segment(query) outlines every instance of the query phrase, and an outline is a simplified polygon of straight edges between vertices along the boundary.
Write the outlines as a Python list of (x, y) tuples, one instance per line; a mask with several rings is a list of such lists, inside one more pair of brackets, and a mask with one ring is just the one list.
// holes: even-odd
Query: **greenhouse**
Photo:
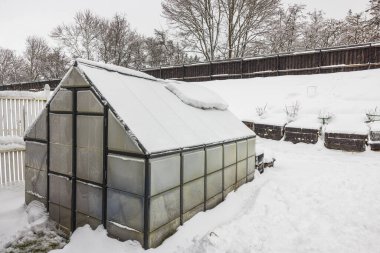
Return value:
[(60, 84), (34, 124), (25, 135), (26, 146), (25, 171), (25, 200), (27, 204), (34, 200), (44, 203), (49, 211), (50, 219), (56, 222), (58, 227), (69, 235), (78, 227), (88, 224), (94, 229), (101, 224), (107, 229), (109, 236), (122, 240), (137, 240), (146, 248), (157, 247), (166, 238), (174, 233), (178, 227), (199, 212), (208, 210), (223, 201), (227, 194), (245, 183), (253, 180), (255, 164), (255, 134), (230, 112), (226, 103), (219, 97), (200, 85), (161, 80), (133, 70), (115, 66), (77, 59)]

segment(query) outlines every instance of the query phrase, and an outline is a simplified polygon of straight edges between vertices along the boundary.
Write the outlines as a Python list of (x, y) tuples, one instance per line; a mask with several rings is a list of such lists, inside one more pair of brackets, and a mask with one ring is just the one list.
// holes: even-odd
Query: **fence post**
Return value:
[(160, 65), (160, 73), (159, 71), (160, 75), (160, 79), (162, 79), (162, 67)]
[(319, 64), (318, 68), (319, 68), (318, 72), (321, 73), (322, 59), (322, 49), (320, 49), (319, 52)]
[(182, 79), (184, 82), (185, 78), (185, 66), (183, 63), (182, 70)]
[(369, 44), (368, 53), (368, 69), (371, 69), (372, 55), (371, 56), (372, 50), (372, 43)]
[(210, 60), (209, 65), (209, 77), (211, 81), (212, 79), (212, 63)]
[(242, 57), (240, 64), (240, 76), (242, 80), (243, 77), (243, 59)]
[(279, 75), (280, 63), (279, 62), (279, 54), (277, 54), (277, 65), (276, 63), (277, 67), (276, 65), (277, 69), (276, 72), (278, 73), (276, 73), (278, 77)]

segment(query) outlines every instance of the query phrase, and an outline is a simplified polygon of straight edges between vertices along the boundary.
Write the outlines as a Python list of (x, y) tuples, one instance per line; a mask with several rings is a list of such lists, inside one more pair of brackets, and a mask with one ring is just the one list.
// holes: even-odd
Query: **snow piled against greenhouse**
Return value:
[[(257, 174), (254, 181), (243, 186), (227, 196), (226, 200), (213, 209), (198, 214), (179, 228), (176, 233), (157, 248), (147, 251), (154, 253), (171, 253), (182, 252), (193, 253), (206, 252), (210, 253), (231, 252), (260, 252), (264, 253), (277, 252), (291, 253), (298, 252), (321, 252), (325, 253), (336, 252), (354, 253), (359, 252), (377, 252), (380, 247), (380, 215), (380, 186), (379, 153), (369, 152), (354, 154), (324, 149), (322, 142), (316, 145), (298, 144), (259, 139), (259, 145), (264, 148), (264, 152), (271, 150), (277, 160), (274, 168), (266, 169), (264, 174)], [(138, 243), (133, 241), (120, 242), (106, 236), (106, 231), (100, 226), (94, 231), (88, 226), (76, 229), (69, 244), (53, 253), (76, 253), (87, 252), (100, 253), (107, 252), (120, 253), (144, 251)]]

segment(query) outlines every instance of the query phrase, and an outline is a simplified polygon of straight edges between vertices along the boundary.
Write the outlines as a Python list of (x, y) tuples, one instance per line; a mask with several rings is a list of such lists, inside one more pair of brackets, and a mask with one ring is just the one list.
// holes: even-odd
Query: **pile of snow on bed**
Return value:
[(188, 105), (195, 107), (195, 108), (206, 109), (227, 110), (228, 106), (227, 102), (218, 95), (212, 91), (207, 88), (201, 86), (201, 85), (179, 82), (171, 82), (166, 85), (166, 88), (176, 95), (181, 101)]

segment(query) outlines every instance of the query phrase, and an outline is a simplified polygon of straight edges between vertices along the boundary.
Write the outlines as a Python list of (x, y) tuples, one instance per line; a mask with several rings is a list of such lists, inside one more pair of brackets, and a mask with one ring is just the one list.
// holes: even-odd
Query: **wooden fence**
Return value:
[(279, 54), (248, 58), (217, 61), (186, 65), (165, 67), (144, 70), (142, 71), (158, 78), (188, 81), (201, 81), (245, 78), (275, 76), (286, 75), (313, 74), (361, 70), (376, 68), (380, 68), (380, 43), (367, 44), (321, 49), (302, 52), (298, 52)]
[[(7, 139), (7, 137), (15, 137), (15, 136), (22, 137), (25, 131), (35, 120), (44, 107), (48, 98), (50, 92), (48, 89), (45, 93), (41, 91), (38, 95), (31, 92), (26, 92), (16, 91), (8, 92), (6, 91), (0, 92), (0, 138), (3, 138), (9, 142), (12, 142), (12, 138)], [(24, 164), (25, 148), (21, 145), (14, 145), (11, 143), (8, 148), (5, 142), (0, 147), (0, 184), (4, 184), (16, 182), (24, 180)]]
[(45, 86), (49, 84), (50, 89), (53, 90), (58, 86), (61, 80), (62, 79), (54, 79), (50, 80), (40, 81), (24, 82), (11, 84), (5, 85), (0, 85), (0, 91), (14, 90), (27, 91), (37, 91), (44, 90)]

